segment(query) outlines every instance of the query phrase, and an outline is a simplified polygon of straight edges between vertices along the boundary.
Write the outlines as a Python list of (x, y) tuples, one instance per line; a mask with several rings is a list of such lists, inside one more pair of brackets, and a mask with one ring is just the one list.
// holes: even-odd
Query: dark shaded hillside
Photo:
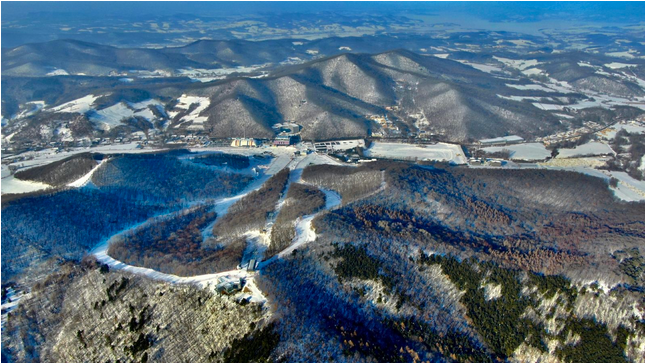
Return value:
[(6, 282), (28, 269), (34, 269), (51, 259), (79, 259), (103, 239), (132, 224), (143, 221), (163, 209), (163, 207), (139, 204), (133, 201), (128, 201), (114, 193), (107, 193), (94, 189), (65, 190), (51, 195), (24, 198), (10, 203), (2, 208), (2, 280)]
[(106, 191), (116, 190), (133, 199), (147, 203), (177, 203), (217, 197), (236, 194), (252, 181), (253, 177), (216, 171), (201, 167), (199, 164), (183, 162), (168, 154), (132, 154), (113, 159), (93, 174), (92, 181), (99, 188)]
[(613, 196), (606, 183), (601, 179), (572, 172), (530, 170), (501, 171), (497, 170), (444, 169), (428, 169), (398, 166), (388, 172), (388, 192), (347, 206), (325, 216), (325, 220), (315, 221), (317, 228), (335, 231), (352, 231), (352, 234), (384, 236), (415, 241), (425, 249), (465, 257), (475, 254), (481, 259), (490, 259), (513, 267), (549, 274), (565, 274), (574, 279), (591, 279), (595, 275), (619, 283), (630, 281), (610, 252), (638, 247), (644, 237), (643, 204), (619, 202)]
[[(42, 193), (5, 202), (2, 207), (2, 263), (3, 283), (28, 269), (35, 269), (49, 261), (59, 259), (78, 259), (104, 239), (123, 229), (144, 221), (157, 214), (182, 210), (192, 203), (238, 193), (252, 181), (252, 177), (209, 169), (198, 164), (180, 160), (176, 157), (182, 153), (167, 153), (115, 156), (92, 175), (92, 184), (79, 189), (71, 189)], [(213, 215), (201, 221), (195, 221), (191, 228), (180, 226), (172, 231), (185, 230), (179, 242), (169, 241), (168, 246), (181, 245), (202, 235), (195, 232), (196, 227), (212, 221)]]
[[(360, 358), (370, 361), (443, 361), (470, 362), (572, 360), (621, 362), (638, 360), (641, 354), (635, 350), (643, 335), (640, 313), (633, 313), (632, 306), (643, 300), (643, 287), (634, 287), (630, 276), (639, 270), (635, 260), (643, 261), (644, 205), (617, 202), (603, 180), (574, 173), (533, 170), (510, 171), (430, 168), (394, 163), (372, 164), (375, 171), (386, 169), (387, 186), (384, 192), (353, 202), (314, 219), (317, 240), (264, 268), (260, 287), (278, 300), (278, 313), (283, 319), (277, 329), (286, 340), (277, 347), (291, 361), (349, 361)], [(598, 288), (602, 284), (614, 286), (610, 292)], [(622, 249), (635, 249), (636, 259)], [(570, 339), (579, 335), (587, 341)]]

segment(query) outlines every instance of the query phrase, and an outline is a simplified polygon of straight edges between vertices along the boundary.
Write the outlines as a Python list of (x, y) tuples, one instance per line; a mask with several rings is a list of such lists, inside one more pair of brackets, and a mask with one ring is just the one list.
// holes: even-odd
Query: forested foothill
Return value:
[(643, 298), (644, 226), (644, 204), (622, 202), (614, 197), (605, 180), (570, 172), (531, 170), (472, 170), (441, 165), (428, 166), (381, 162), (370, 168), (385, 173), (386, 189), (318, 216), (313, 222), (318, 239), (263, 269), (258, 286), (276, 303), (277, 330), (285, 340), (280, 342), (274, 355), (289, 361), (461, 361), (465, 362), (512, 361), (550, 361), (617, 362), (642, 360), (644, 335)]
[[(2, 206), (12, 220), (1, 227), (15, 243), (24, 235), (50, 225), (28, 225), (21, 220), (53, 225), (61, 215), (47, 217), (48, 212), (75, 196), (59, 232), (37, 237), (60, 243), (64, 232), (93, 217), (89, 211), (123, 211), (114, 224), (91, 232), (77, 232), (72, 241), (53, 246), (67, 251), (57, 261), (59, 274), (40, 282), (12, 317), (18, 317), (8, 327), (12, 344), (2, 354), (20, 360), (158, 361), (417, 362), (537, 362), (632, 362), (644, 359), (644, 205), (617, 200), (605, 180), (572, 172), (545, 170), (506, 170), (451, 167), (444, 163), (417, 164), (381, 161), (354, 168), (342, 166), (307, 167), (302, 174), (303, 183), (289, 183), (290, 171), (286, 168), (265, 181), (261, 188), (236, 201), (223, 216), (216, 216), (210, 207), (213, 200), (230, 190), (199, 190), (191, 183), (185, 186), (173, 185), (176, 180), (156, 181), (152, 176), (122, 183), (130, 188), (148, 182), (162, 187), (159, 192), (146, 185), (139, 194), (118, 194), (121, 181), (147, 162), (178, 173), (195, 168), (223, 179), (221, 171), (185, 161), (174, 162), (179, 153), (149, 155), (122, 162), (114, 158), (95, 173), (117, 161), (110, 173), (103, 172), (91, 186), (17, 200)], [(294, 225), (299, 218), (320, 212), (311, 223), (317, 239), (261, 267), (253, 281), (267, 298), (269, 311), (193, 287), (173, 286), (118, 272), (90, 261), (79, 263), (63, 259), (80, 259), (82, 242), (98, 241), (128, 226), (144, 222), (141, 226), (121, 235), (108, 254), (127, 263), (181, 276), (230, 270), (240, 263), (247, 244), (243, 234), (254, 229), (262, 230), (274, 221), (265, 259), (289, 246), (295, 235)], [(344, 204), (325, 212), (325, 189), (338, 191)], [(24, 263), (52, 256), (32, 247), (30, 255), (21, 251)], [(195, 346), (188, 347), (180, 332), (187, 325), (195, 334)], [(22, 204), (34, 204), (43, 208), (29, 216)], [(170, 194), (192, 191), (186, 199)], [(203, 240), (212, 225), (214, 238)], [(43, 247), (25, 239), (25, 246)]]
[(304, 169), (302, 176), (303, 181), (328, 189), (338, 192), (341, 196), (343, 205), (363, 197), (378, 190), (382, 182), (382, 176), (379, 166), (382, 164), (370, 164), (359, 167), (332, 166), (330, 165), (311, 165)]
[(206, 290), (189, 285), (175, 285), (108, 269), (90, 258), (79, 261), (69, 261), (62, 264), (56, 273), (44, 276), (32, 289), (31, 296), (23, 299), (16, 311), (10, 313), (3, 335), (2, 361), (19, 362), (219, 362), (242, 358), (234, 354), (250, 347), (247, 343), (252, 338), (251, 346), (263, 349), (254, 357), (249, 351), (244, 358), (254, 361), (262, 360), (272, 350), (276, 340), (266, 309), (254, 303), (244, 305)]
[(47, 165), (30, 168), (26, 170), (16, 172), (15, 177), (19, 179), (39, 182), (58, 187), (73, 182), (86, 174), (96, 166), (103, 157), (101, 154), (85, 153), (81, 153)]
[(228, 210), (227, 214), (217, 221), (213, 228), (213, 235), (219, 238), (231, 237), (243, 234), (247, 231), (257, 229), (262, 229), (265, 225), (270, 214), (276, 212), (276, 205), (281, 196), (285, 191), (290, 173), (289, 169), (285, 168), (274, 175), (266, 181), (260, 189), (253, 191), (232, 205)]
[(222, 167), (229, 167), (238, 170), (247, 168), (251, 165), (250, 162), (250, 157), (246, 156), (233, 154), (223, 153), (209, 153), (211, 154), (202, 155), (191, 158), (192, 162), (209, 166)]
[(198, 275), (234, 269), (239, 263), (246, 245), (244, 239), (238, 239), (224, 247), (216, 249), (205, 249), (203, 245), (203, 237), (202, 232), (205, 227), (215, 220), (216, 216), (215, 212), (210, 212), (206, 206), (199, 206), (188, 210), (184, 210), (167, 219), (160, 219), (145, 226), (123, 235), (119, 240), (111, 244), (108, 251), (110, 256), (127, 264), (135, 266), (150, 268), (160, 272), (182, 276)]
[[(78, 259), (103, 240), (120, 231), (157, 215), (185, 209), (192, 205), (212, 201), (216, 198), (238, 194), (255, 178), (246, 175), (213, 170), (198, 164), (182, 162), (178, 158), (187, 152), (178, 150), (151, 154), (131, 154), (113, 155), (92, 175), (91, 183), (81, 188), (64, 188), (19, 196), (6, 202), (3, 195), (2, 214), (2, 275), (4, 283), (27, 269), (31, 271), (46, 263), (50, 267), (58, 259)], [(127, 256), (139, 249), (139, 253), (131, 255), (131, 259), (138, 262), (149, 254), (148, 260), (168, 269), (177, 264), (176, 258), (185, 250), (198, 255), (181, 259), (185, 273), (204, 270), (209, 263), (230, 267), (242, 249), (239, 243), (234, 245), (226, 252), (212, 252), (211, 258), (197, 264), (196, 257), (206, 253), (201, 248), (201, 234), (196, 233), (210, 218), (207, 212), (168, 233), (180, 233), (171, 237), (165, 236), (165, 244), (154, 254), (155, 248), (142, 243), (129, 248)], [(60, 168), (90, 160), (95, 166), (94, 157), (85, 153), (79, 157), (54, 163), (40, 168), (35, 175), (58, 176)], [(224, 255), (225, 259), (215, 258), (217, 254)], [(192, 242), (191, 246), (183, 246), (187, 242)]]
[(249, 176), (210, 170), (202, 167), (198, 164), (184, 163), (172, 154), (163, 153), (159, 154), (131, 154), (115, 158), (94, 173), (91, 180), (95, 185), (103, 190), (110, 191), (116, 190), (126, 198), (149, 204), (160, 203), (183, 203), (203, 199), (220, 197), (233, 195), (239, 192), (254, 179)]

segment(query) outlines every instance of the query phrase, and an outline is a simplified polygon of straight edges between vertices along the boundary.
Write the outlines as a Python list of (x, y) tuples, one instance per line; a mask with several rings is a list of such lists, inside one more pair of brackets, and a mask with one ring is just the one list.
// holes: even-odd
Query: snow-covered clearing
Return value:
[(467, 161), (460, 146), (455, 144), (439, 143), (432, 145), (418, 145), (403, 143), (374, 142), (372, 146), (363, 153), (369, 157), (374, 157), (398, 159), (409, 160), (425, 160), (448, 161), (457, 164), (466, 164)]
[(469, 62), (467, 61), (460, 60), (457, 62), (460, 62), (464, 64), (472, 67), (478, 70), (488, 73), (492, 73), (494, 72), (499, 73), (503, 73), (503, 71), (500, 67), (492, 65), (482, 64)]
[(518, 160), (544, 160), (551, 155), (551, 152), (547, 150), (542, 143), (526, 143), (524, 144), (518, 144), (506, 146), (494, 147), (488, 147), (481, 149), (489, 153), (502, 151), (503, 150), (509, 150), (511, 154), (510, 158)]
[(67, 186), (72, 187), (77, 187), (77, 188), (85, 186), (90, 180), (95, 171), (97, 170), (106, 162), (107, 158), (102, 160), (101, 161), (101, 162), (91, 170), (88, 173), (77, 180), (68, 184)]
[(65, 70), (63, 69), (56, 69), (52, 71), (51, 71), (46, 74), (46, 76), (65, 76), (70, 74)]
[(617, 57), (630, 59), (634, 58), (634, 55), (629, 51), (625, 51), (621, 52), (616, 52), (604, 53), (608, 56), (613, 57)]
[(521, 90), (535, 90), (549, 92), (554, 92), (554, 90), (539, 84), (520, 85), (512, 84), (506, 84), (506, 86), (514, 88)]
[(529, 76), (534, 75), (539, 75), (545, 72), (540, 69), (536, 68), (529, 68), (521, 71), (521, 73), (522, 73)]
[(80, 113), (84, 113), (92, 109), (92, 104), (101, 96), (87, 95), (83, 97), (63, 104), (58, 106), (51, 109), (51, 111), (57, 112)]
[(9, 173), (8, 166), (2, 164), (2, 178), (0, 184), (1, 194), (14, 194), (32, 192), (52, 188), (50, 185), (38, 182), (30, 181), (24, 181), (16, 178)]
[(515, 68), (520, 70), (524, 70), (530, 67), (542, 64), (542, 62), (538, 62), (536, 59), (526, 60), (516, 60), (505, 58), (494, 56), (493, 58), (500, 62), (505, 64), (507, 66)]
[(524, 140), (522, 137), (515, 135), (510, 135), (512, 136), (507, 136), (492, 138), (479, 140), (480, 143), (485, 143), (483, 144), (492, 143), (515, 142), (520, 142)]
[(120, 125), (123, 119), (127, 119), (138, 116), (150, 121), (155, 117), (154, 113), (148, 108), (148, 104), (157, 107), (162, 104), (157, 100), (147, 100), (136, 103), (131, 103), (121, 102), (112, 106), (94, 112), (89, 117), (90, 121), (100, 124), (101, 129), (106, 131)]
[[(192, 128), (203, 129), (203, 123), (209, 118), (206, 116), (199, 116), (201, 112), (202, 112), (208, 108), (210, 104), (210, 100), (208, 97), (192, 96), (188, 96), (184, 94), (178, 99), (178, 105), (177, 103), (176, 108), (188, 110), (193, 103), (198, 105), (190, 114), (183, 116), (180, 120), (181, 123), (192, 121)], [(173, 117), (179, 113), (177, 112), (170, 112), (169, 115)], [(175, 126), (179, 128), (179, 125)]]
[(525, 100), (536, 101), (540, 101), (545, 98), (544, 97), (530, 96), (508, 96), (498, 95), (498, 94), (495, 96), (505, 99), (515, 101), (521, 101), (521, 102)]
[(545, 110), (562, 110), (563, 108), (563, 106), (561, 105), (549, 104), (542, 103), (538, 103), (534, 102), (536, 103), (531, 103), (535, 106), (540, 109)]
[(625, 172), (613, 171), (603, 171), (606, 173), (620, 181), (616, 189), (614, 189), (616, 196), (622, 199), (630, 201), (637, 201), (644, 200), (646, 191), (645, 186), (645, 182), (634, 179)]
[(606, 144), (598, 142), (588, 142), (588, 143), (581, 145), (571, 149), (559, 149), (559, 153), (557, 158), (565, 158), (585, 156), (603, 155), (610, 154), (615, 154), (615, 152)]
[(597, 135), (605, 139), (610, 140), (615, 138), (616, 134), (619, 130), (624, 129), (630, 133), (645, 133), (645, 127), (635, 124), (622, 124), (618, 123), (598, 132), (597, 131)]
[(21, 118), (30, 116), (34, 114), (45, 107), (46, 105), (44, 101), (30, 101), (32, 102), (28, 102), (23, 105), (24, 109), (24, 110), (19, 113), (11, 118), (12, 119), (19, 119)]
[(198, 69), (190, 68), (177, 70), (179, 75), (189, 77), (192, 81), (207, 82), (215, 80), (223, 79), (227, 76), (234, 73), (252, 73), (267, 66), (263, 63), (262, 65), (240, 66), (233, 68), (207, 69)]

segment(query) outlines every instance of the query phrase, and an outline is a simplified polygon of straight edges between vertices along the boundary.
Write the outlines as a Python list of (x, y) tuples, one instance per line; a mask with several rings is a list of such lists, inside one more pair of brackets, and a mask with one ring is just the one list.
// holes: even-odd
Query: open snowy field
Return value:
[(363, 153), (367, 156), (373, 157), (399, 159), (408, 160), (424, 160), (447, 161), (457, 164), (466, 164), (467, 161), (460, 146), (455, 144), (441, 143), (426, 146), (403, 143), (396, 143), (374, 142), (372, 146)]
[(602, 155), (611, 154), (615, 154), (613, 150), (606, 144), (598, 142), (588, 142), (588, 143), (581, 145), (571, 149), (559, 149), (559, 153), (557, 158), (565, 158), (587, 156)]
[(161, 102), (157, 100), (148, 100), (133, 104), (128, 104), (121, 102), (112, 106), (93, 112), (89, 117), (92, 122), (101, 124), (102, 130), (109, 130), (122, 124), (121, 121), (124, 119), (128, 119), (137, 116), (142, 117), (149, 121), (154, 118), (154, 114), (148, 107), (148, 105), (161, 106)]
[(616, 134), (619, 130), (624, 129), (630, 133), (645, 133), (645, 128), (641, 126), (634, 124), (622, 124), (618, 123), (596, 133), (599, 136), (605, 139), (609, 140), (615, 138)]
[(511, 159), (534, 160), (543, 160), (550, 156), (551, 152), (545, 148), (542, 143), (526, 143), (524, 144), (519, 144), (506, 146), (496, 147), (491, 147), (483, 148), (481, 149), (489, 153), (501, 151), (504, 149), (511, 151)]
[(3, 177), (1, 181), (1, 194), (25, 193), (30, 192), (51, 188), (51, 186), (43, 183), (28, 181), (24, 181), (17, 179), (13, 176), (9, 176), (7, 177)]
[[(175, 108), (181, 109), (188, 110), (192, 104), (197, 104), (197, 106), (190, 114), (186, 115), (180, 119), (181, 123), (174, 127), (178, 128), (183, 123), (191, 121), (192, 125), (188, 129), (203, 129), (203, 123), (209, 118), (206, 116), (199, 116), (202, 111), (209, 107), (210, 101), (208, 97), (191, 96), (183, 95), (178, 99), (178, 103)], [(175, 111), (168, 113), (172, 118), (180, 112)]]

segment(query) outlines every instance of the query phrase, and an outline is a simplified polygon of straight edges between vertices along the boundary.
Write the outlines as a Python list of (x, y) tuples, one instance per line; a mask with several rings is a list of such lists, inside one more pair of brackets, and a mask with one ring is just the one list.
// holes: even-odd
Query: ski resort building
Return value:
[(226, 294), (229, 295), (241, 291), (245, 284), (244, 278), (240, 278), (234, 277), (227, 276), (218, 278), (218, 283), (216, 287), (216, 291), (222, 294)]
[(282, 134), (277, 135), (273, 143), (274, 146), (287, 146), (295, 144), (299, 142), (300, 138), (298, 135), (294, 135), (286, 134), (280, 133)]
[(251, 138), (234, 138), (232, 141), (231, 146), (234, 147), (256, 147), (260, 145), (260, 143), (258, 140)]

